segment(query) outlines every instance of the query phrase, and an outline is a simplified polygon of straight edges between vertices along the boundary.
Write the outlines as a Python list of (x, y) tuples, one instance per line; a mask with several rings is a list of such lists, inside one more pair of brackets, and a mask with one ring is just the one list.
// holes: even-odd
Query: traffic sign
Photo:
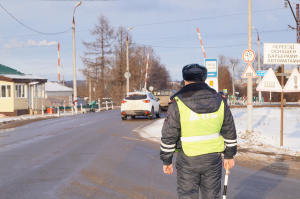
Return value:
[(131, 76), (132, 75), (128, 72), (124, 72), (126, 73), (124, 75), (126, 79), (127, 77), (130, 78)]
[(264, 58), (263, 60), (264, 64), (295, 64), (299, 65), (300, 61), (300, 55), (299, 57), (300, 51), (300, 44), (298, 43), (264, 43)]
[(253, 50), (249, 49), (246, 49), (243, 53), (243, 55), (242, 56), (244, 61), (248, 63), (249, 63), (253, 62), (255, 58), (255, 54)]
[(298, 69), (294, 69), (291, 74), (283, 90), (283, 92), (300, 92), (300, 73), (296, 70)]
[(279, 82), (272, 69), (270, 68), (269, 68), (266, 74), (263, 78), (259, 84), (256, 89), (258, 91), (263, 91), (278, 92), (282, 92), (282, 88)]
[(209, 58), (205, 59), (205, 66), (207, 69), (207, 77), (218, 77), (218, 67), (217, 58), (212, 58), (208, 59)]
[(242, 76), (242, 78), (257, 78), (258, 77), (251, 64), (248, 64), (248, 65)]
[(257, 72), (256, 70), (257, 76), (265, 76), (265, 75), (267, 72), (267, 70), (258, 70)]

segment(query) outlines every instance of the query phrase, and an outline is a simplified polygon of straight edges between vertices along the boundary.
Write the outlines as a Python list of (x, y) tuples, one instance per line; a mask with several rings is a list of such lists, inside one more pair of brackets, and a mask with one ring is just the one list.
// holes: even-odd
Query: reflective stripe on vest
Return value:
[(177, 97), (175, 97), (179, 110), (180, 116), (181, 130), (181, 134), (182, 148), (184, 152), (187, 156), (194, 156), (211, 153), (224, 151), (224, 138), (220, 135), (220, 131), (222, 127), (224, 116), (224, 103), (222, 100), (220, 107), (216, 112), (199, 114), (194, 112), (190, 109)]
[(217, 133), (209, 135), (199, 136), (185, 137), (181, 137), (181, 141), (185, 142), (189, 142), (200, 141), (208, 140), (220, 137), (221, 136), (220, 132)]

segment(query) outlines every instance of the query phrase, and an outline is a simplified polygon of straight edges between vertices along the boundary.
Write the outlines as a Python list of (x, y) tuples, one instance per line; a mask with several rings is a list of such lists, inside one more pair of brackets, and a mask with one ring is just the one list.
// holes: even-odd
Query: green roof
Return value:
[(24, 75), (26, 74), (22, 73), (21, 72), (14, 69), (1, 64), (0, 65), (0, 75), (3, 74), (9, 74), (20, 75)]

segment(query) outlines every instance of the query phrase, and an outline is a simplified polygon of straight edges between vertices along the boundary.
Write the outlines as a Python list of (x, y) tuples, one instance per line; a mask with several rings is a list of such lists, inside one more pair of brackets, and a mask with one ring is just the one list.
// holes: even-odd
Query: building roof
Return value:
[(48, 79), (36, 76), (29, 75), (23, 74), (25, 75), (10, 74), (2, 74), (1, 76), (7, 77), (13, 79), (29, 79), (33, 80), (31, 79), (40, 80), (46, 80)]
[(0, 65), (0, 75), (5, 74), (21, 75), (25, 75), (26, 74), (22, 73), (21, 72), (14, 69), (1, 64)]
[(49, 82), (45, 83), (45, 91), (48, 92), (54, 91), (63, 92), (69, 91), (73, 92), (73, 89), (62, 85), (58, 83), (54, 82)]

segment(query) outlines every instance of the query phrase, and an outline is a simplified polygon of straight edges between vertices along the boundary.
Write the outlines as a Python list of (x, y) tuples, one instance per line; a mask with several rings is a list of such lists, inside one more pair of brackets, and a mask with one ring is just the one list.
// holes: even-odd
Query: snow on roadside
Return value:
[[(238, 138), (238, 145), (242, 148), (246, 148), (258, 150), (268, 152), (273, 152), (277, 154), (282, 154), (295, 155), (300, 156), (300, 108), (284, 108), (283, 135), (283, 147), (280, 147), (280, 124), (281, 112), (280, 108), (263, 107), (265, 108), (253, 108), (253, 133), (247, 133), (247, 108), (235, 108), (231, 109), (235, 122)], [(150, 125), (140, 129), (140, 135), (143, 137), (159, 143), (160, 143), (161, 134), (161, 130), (164, 120), (165, 119), (159, 119)]]

